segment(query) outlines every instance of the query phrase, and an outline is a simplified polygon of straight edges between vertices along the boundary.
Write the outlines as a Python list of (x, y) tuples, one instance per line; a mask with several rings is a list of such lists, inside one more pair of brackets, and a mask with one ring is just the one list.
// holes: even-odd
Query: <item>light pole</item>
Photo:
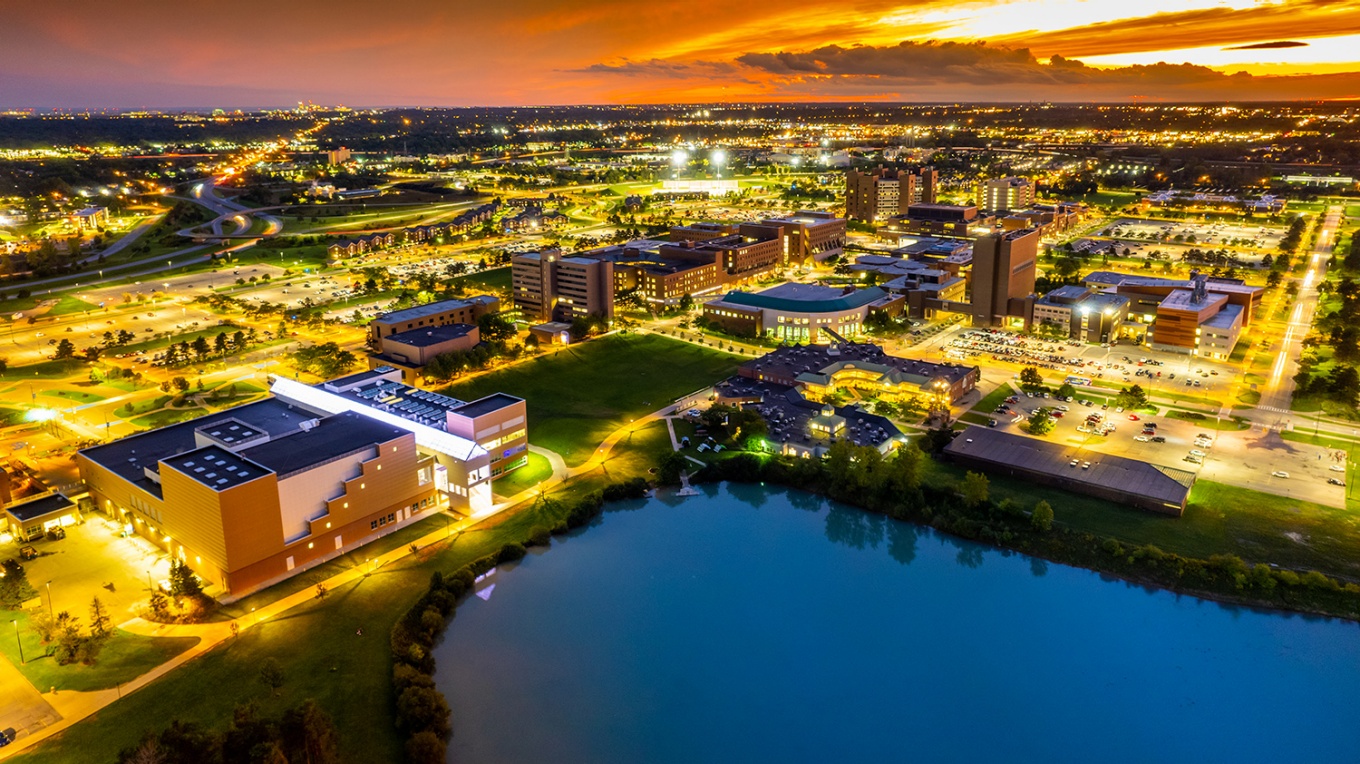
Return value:
[(54, 610), (50, 586), (51, 581), (49, 580), (45, 585), (48, 600), (49, 610), (49, 616), (54, 618)]
[(26, 663), (23, 651), (22, 642), (20, 638), (17, 623), (17, 619), (11, 619), (11, 623), (14, 628), (16, 642), (21, 660), (21, 665)]

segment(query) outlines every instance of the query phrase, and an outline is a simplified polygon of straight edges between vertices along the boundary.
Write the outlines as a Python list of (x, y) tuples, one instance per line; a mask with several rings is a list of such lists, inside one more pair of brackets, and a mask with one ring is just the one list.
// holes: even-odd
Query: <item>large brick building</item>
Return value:
[(523, 400), (501, 394), (468, 403), (403, 385), (396, 370), (367, 371), (312, 387), (282, 378), (273, 379), (269, 399), (188, 422), (169, 426), (79, 451), (75, 460), (97, 509), (185, 563), (227, 599), (234, 599), (351, 550), (440, 506), (477, 516), (492, 509), (490, 480), (525, 462), (525, 408)]

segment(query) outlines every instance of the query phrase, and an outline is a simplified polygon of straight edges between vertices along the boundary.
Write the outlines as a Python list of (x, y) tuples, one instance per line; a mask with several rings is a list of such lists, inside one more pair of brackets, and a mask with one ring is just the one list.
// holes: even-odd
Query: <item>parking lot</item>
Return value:
[(88, 612), (92, 598), (98, 596), (108, 610), (113, 623), (118, 624), (136, 616), (136, 608), (146, 602), (148, 579), (158, 582), (168, 577), (168, 562), (160, 551), (143, 539), (137, 537), (121, 538), (118, 524), (100, 514), (89, 513), (83, 524), (66, 527), (66, 539), (8, 543), (0, 554), (17, 559), (21, 546), (32, 545), (40, 556), (23, 562), (29, 582), (38, 592), (43, 606), (50, 606), (53, 612), (67, 611), (83, 618)]
[[(1118, 411), (1115, 406), (1089, 405), (1026, 396), (1022, 393), (1015, 396), (1016, 403), (1007, 405), (1012, 414), (989, 413), (997, 422), (997, 428), (1024, 435), (1020, 427), (1038, 407), (1067, 407), (1044, 440), (1077, 447), (1091, 454), (1078, 457), (1083, 461), (1096, 462), (1101, 454), (1120, 456), (1174, 469), (1197, 472), (1198, 478), (1340, 508), (1345, 506), (1346, 463), (1328, 449), (1283, 440), (1276, 431), (1258, 427), (1247, 430), (1216, 430), (1213, 417), (1200, 422)], [(1087, 416), (1100, 413), (1104, 427), (1088, 426)], [(1186, 461), (1194, 450), (1202, 453), (1198, 461)], [(1152, 433), (1144, 435), (1148, 423), (1157, 425)], [(1329, 479), (1336, 479), (1344, 485), (1329, 484)]]
[(1127, 240), (1139, 241), (1165, 240), (1176, 242), (1176, 237), (1191, 245), (1233, 246), (1248, 247), (1274, 252), (1286, 232), (1283, 228), (1258, 225), (1236, 224), (1220, 222), (1171, 221), (1121, 218), (1112, 222), (1100, 231), (1101, 235)]

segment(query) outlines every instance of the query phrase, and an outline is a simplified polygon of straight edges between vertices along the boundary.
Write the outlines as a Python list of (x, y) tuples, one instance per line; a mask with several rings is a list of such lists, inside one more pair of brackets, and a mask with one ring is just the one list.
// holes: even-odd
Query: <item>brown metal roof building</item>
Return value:
[(947, 446), (944, 453), (958, 464), (1092, 496), (1148, 511), (1179, 516), (1183, 513), (1195, 477), (1194, 473), (999, 431), (984, 427), (973, 426), (964, 431)]

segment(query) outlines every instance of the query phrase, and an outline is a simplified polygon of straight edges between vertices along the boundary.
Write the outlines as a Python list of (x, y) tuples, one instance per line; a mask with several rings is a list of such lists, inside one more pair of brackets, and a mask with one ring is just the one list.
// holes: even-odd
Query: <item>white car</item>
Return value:
[(1291, 476), (1287, 471), (1273, 471), (1272, 476), (1278, 478), (1287, 479)]
[(1135, 436), (1134, 440), (1138, 442), (1146, 442), (1150, 441), (1150, 437), (1145, 435), (1141, 435)]
[(1330, 471), (1339, 472), (1345, 472), (1345, 467), (1341, 465), (1332, 465), (1328, 467)]
[(1206, 455), (1204, 451), (1196, 449), (1192, 449), (1189, 453), (1194, 456), (1202, 458)]

